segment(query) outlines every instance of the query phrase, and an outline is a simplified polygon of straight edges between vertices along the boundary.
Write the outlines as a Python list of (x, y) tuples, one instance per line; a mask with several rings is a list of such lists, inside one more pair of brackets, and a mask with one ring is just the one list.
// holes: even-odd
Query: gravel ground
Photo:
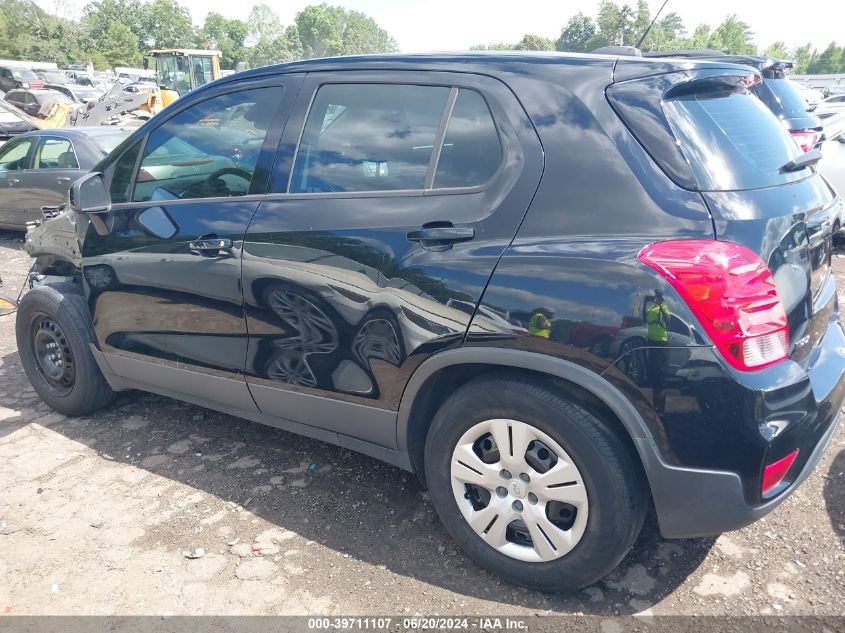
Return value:
[[(411, 474), (339, 448), (165, 398), (135, 392), (122, 394), (113, 408), (86, 418), (69, 418), (52, 412), (35, 396), (19, 364), (14, 335), (14, 316), (0, 318), (0, 614), (399, 614), (491, 614), (525, 616), (568, 614), (844, 615), (845, 606), (845, 427), (840, 427), (818, 469), (796, 493), (767, 518), (743, 530), (712, 539), (664, 541), (650, 516), (635, 548), (612, 575), (591, 587), (571, 595), (549, 595), (514, 587), (481, 570), (455, 548), (439, 522), (427, 494)], [(17, 293), (29, 264), (18, 234), (0, 232), (0, 271), (7, 293)], [(841, 289), (845, 287), (845, 256), (834, 258)]]

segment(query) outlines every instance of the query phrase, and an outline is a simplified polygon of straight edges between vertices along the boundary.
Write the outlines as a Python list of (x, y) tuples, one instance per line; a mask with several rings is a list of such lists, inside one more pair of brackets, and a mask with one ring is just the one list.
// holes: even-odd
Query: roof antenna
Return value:
[(635, 45), (638, 50), (647, 36), (657, 19), (660, 15), (668, 2), (668, 0), (664, 0), (664, 1), (660, 8), (655, 15), (653, 19), (649, 25), (639, 39)]

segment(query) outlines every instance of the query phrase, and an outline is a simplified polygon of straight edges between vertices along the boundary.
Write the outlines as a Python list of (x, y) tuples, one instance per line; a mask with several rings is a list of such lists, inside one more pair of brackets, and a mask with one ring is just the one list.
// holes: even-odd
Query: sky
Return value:
[[(595, 18), (599, 0), (324, 0), (329, 3), (360, 11), (372, 17), (395, 38), (402, 52), (465, 50), (476, 44), (500, 42), (517, 43), (526, 32), (556, 39), (569, 18), (580, 11)], [(807, 3), (813, 10), (801, 16), (783, 0), (670, 0), (663, 14), (673, 11), (681, 16), (689, 33), (700, 23), (708, 23), (713, 29), (731, 12), (752, 27), (756, 44), (763, 49), (778, 40), (785, 41), (790, 48), (810, 42), (815, 48), (824, 49), (832, 40), (845, 45), (845, 0), (814, 0)], [(254, 2), (233, 2), (229, 0), (179, 0), (188, 7), (195, 23), (201, 26), (207, 13), (213, 11), (231, 18), (246, 19)], [(323, 0), (264, 0), (276, 11), (285, 25), (290, 24), (298, 10)], [(45, 9), (73, 15), (81, 11), (84, 0), (37, 0)], [(653, 12), (659, 8), (663, 0), (648, 0)], [(617, 4), (636, 4), (636, 0), (617, 0)]]

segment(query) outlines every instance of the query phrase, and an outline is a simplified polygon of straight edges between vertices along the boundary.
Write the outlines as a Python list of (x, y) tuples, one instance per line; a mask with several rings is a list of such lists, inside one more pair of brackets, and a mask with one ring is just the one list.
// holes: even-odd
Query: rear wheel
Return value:
[(89, 347), (95, 340), (90, 318), (84, 299), (73, 284), (57, 284), (38, 287), (24, 295), (18, 307), (16, 322), (16, 338), (22, 365), (31, 384), (40, 397), (52, 408), (67, 415), (85, 415), (110, 404), (115, 396), (99, 370)]
[(614, 568), (628, 552), (642, 526), (646, 507), (646, 493), (640, 470), (627, 447), (597, 416), (552, 386), (538, 380), (499, 376), (474, 380), (451, 395), (435, 416), (426, 444), (425, 471), (434, 504), (449, 533), (477, 563), (517, 584), (545, 590), (575, 590), (595, 582)]

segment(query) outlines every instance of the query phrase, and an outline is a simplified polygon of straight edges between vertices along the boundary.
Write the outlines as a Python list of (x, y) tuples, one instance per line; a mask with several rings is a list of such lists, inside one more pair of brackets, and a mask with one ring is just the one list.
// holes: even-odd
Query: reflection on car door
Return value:
[(25, 137), (11, 140), (0, 149), (0, 227), (23, 229), (26, 224), (25, 206), (21, 193), (21, 181), (28, 172), (35, 143), (38, 137)]
[[(113, 201), (112, 230), (105, 237), (90, 226), (84, 243), (83, 266), (98, 341), (115, 373), (140, 381), (154, 391), (178, 391), (181, 397), (222, 403), (245, 412), (256, 409), (242, 377), (247, 342), (240, 281), (242, 237), (267, 185), (268, 173), (298, 78), (292, 77), (246, 89), (213, 94), (168, 118), (127, 151), (108, 173)], [(241, 127), (219, 127), (229, 110), (249, 103), (252, 114)], [(181, 152), (168, 152), (176, 146)]]
[[(476, 304), (497, 260), (513, 236), (538, 183), (542, 168), (541, 148), (522, 108), (505, 86), (494, 79), (447, 73), (382, 72), (310, 73), (303, 85), (277, 157), (272, 190), (248, 228), (243, 251), (243, 284), (250, 337), (246, 368), (249, 388), (262, 412), (339, 433), (345, 445), (356, 446), (357, 438), (386, 447), (395, 447), (395, 418), (401, 393), (411, 372), (431, 351), (461, 344), (472, 315), (450, 304), (456, 300)], [(490, 322), (487, 332), (501, 335), (501, 328)]]
[(32, 157), (32, 168), (21, 175), (21, 199), (26, 209), (27, 220), (34, 220), (41, 217), (41, 207), (46, 206), (56, 206), (64, 202), (70, 185), (74, 180), (86, 172), (79, 168), (78, 159), (72, 143), (68, 138), (58, 136), (40, 136)]

